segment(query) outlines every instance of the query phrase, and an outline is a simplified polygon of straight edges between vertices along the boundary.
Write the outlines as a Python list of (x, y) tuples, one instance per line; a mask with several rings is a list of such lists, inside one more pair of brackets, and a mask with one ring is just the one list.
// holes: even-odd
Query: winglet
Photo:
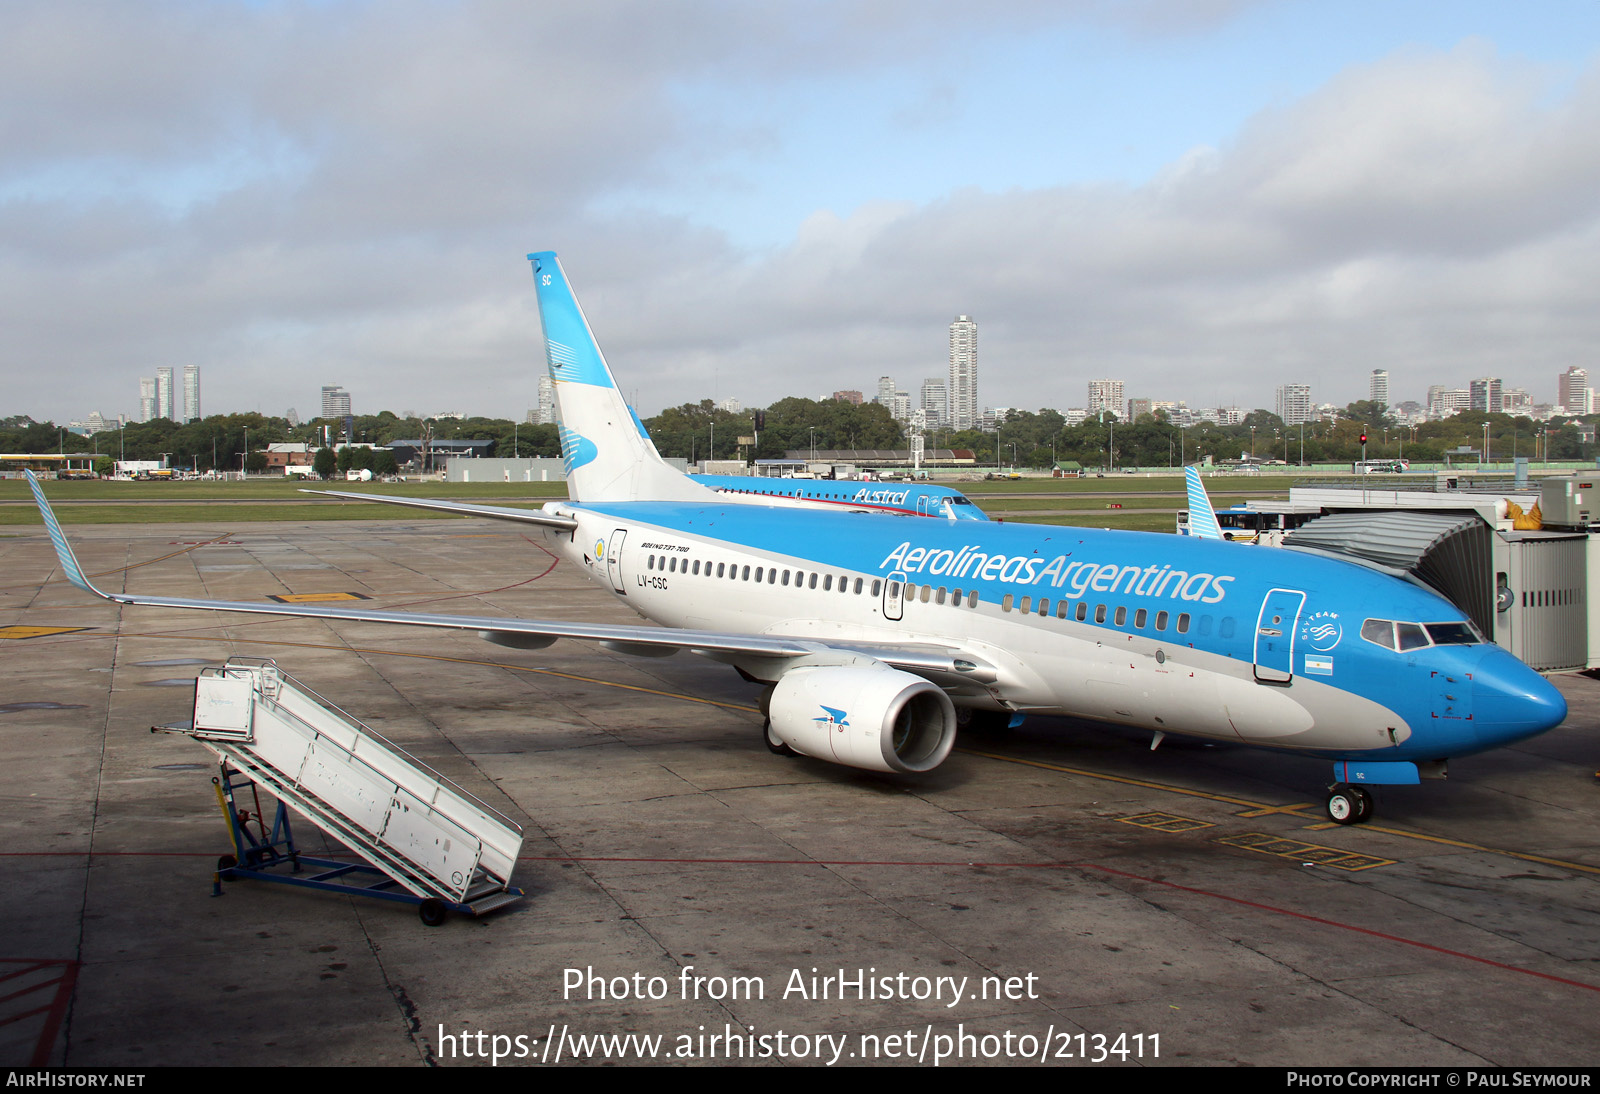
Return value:
[(25, 470), (27, 479), (56, 551), (59, 563), (68, 581), (75, 586), (94, 595), (104, 597), (104, 593), (94, 587), (85, 576), (66, 538), (58, 520), (46, 500), (39, 482), (31, 470)]
[(1185, 468), (1189, 514), (1189, 534), (1198, 538), (1223, 539), (1215, 511), (1204, 488), (1198, 468), (1192, 464)]

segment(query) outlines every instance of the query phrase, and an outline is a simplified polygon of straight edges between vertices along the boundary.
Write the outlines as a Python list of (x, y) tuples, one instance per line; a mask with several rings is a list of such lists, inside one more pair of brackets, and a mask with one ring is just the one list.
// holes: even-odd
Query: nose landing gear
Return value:
[(1339, 825), (1351, 825), (1366, 822), (1371, 816), (1375, 807), (1372, 795), (1365, 788), (1338, 783), (1331, 786), (1325, 808), (1329, 819)]

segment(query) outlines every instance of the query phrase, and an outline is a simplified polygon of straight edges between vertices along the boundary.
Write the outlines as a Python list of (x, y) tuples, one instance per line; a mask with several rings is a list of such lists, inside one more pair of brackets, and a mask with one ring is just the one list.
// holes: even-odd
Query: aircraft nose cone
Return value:
[(1565, 698), (1549, 681), (1503, 650), (1491, 648), (1473, 673), (1473, 718), (1475, 732), (1485, 745), (1503, 744), (1533, 736), (1553, 728), (1565, 720), (1568, 710)]

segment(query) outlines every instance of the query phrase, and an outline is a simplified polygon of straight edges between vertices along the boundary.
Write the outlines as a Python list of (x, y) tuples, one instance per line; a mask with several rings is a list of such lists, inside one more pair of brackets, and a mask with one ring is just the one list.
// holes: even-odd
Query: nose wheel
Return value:
[(1349, 825), (1363, 823), (1371, 817), (1374, 809), (1374, 802), (1371, 794), (1365, 788), (1344, 784), (1335, 784), (1330, 790), (1326, 805), (1327, 816), (1336, 824)]

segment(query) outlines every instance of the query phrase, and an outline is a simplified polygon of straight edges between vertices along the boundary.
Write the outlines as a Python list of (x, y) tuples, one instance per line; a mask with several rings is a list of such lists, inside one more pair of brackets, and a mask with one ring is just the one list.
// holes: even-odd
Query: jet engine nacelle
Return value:
[(944, 691), (925, 679), (863, 657), (852, 664), (794, 667), (782, 675), (769, 700), (770, 734), (800, 754), (854, 767), (887, 772), (918, 773), (935, 769), (949, 755), (956, 737), (956, 716), (953, 704)]

